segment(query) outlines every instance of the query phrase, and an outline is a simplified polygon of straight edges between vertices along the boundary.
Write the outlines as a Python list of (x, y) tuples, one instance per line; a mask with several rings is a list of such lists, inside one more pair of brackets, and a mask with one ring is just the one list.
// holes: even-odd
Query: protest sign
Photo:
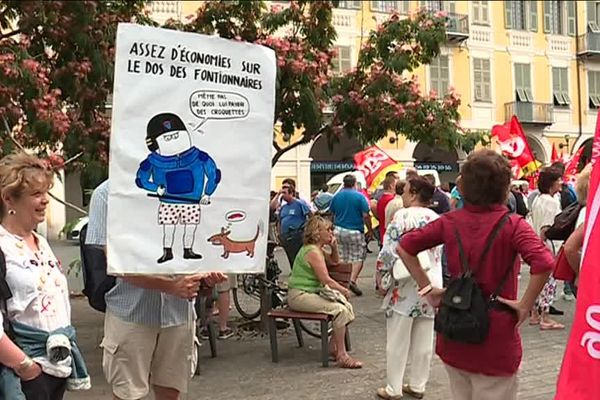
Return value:
[(266, 47), (209, 36), (130, 24), (119, 24), (117, 35), (109, 172), (108, 242), (108, 271), (113, 274), (174, 274), (206, 271), (243, 272), (263, 272), (266, 254), (276, 68), (274, 51)]

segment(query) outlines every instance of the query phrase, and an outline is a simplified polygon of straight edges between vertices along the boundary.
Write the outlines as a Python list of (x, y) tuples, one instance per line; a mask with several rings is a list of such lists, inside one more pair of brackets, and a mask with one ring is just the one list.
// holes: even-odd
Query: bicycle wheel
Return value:
[(233, 298), (235, 307), (239, 314), (244, 318), (250, 320), (254, 319), (260, 315), (261, 305), (259, 282), (259, 280), (257, 276), (253, 274), (237, 274), (237, 285), (232, 290)]
[[(299, 323), (302, 330), (311, 336), (317, 338), (321, 338), (321, 334), (320, 323), (319, 321), (312, 321), (300, 320)], [(328, 337), (332, 335), (332, 324), (330, 321), (328, 324), (328, 329), (327, 333)]]

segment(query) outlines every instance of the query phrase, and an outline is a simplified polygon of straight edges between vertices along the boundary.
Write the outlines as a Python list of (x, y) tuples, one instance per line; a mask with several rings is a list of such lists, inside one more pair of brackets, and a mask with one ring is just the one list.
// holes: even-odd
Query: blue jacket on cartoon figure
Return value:
[[(212, 195), (221, 179), (221, 171), (217, 168), (213, 159), (206, 153), (195, 147), (191, 148), (178, 155), (166, 156), (153, 152), (141, 163), (137, 172), (135, 182), (137, 186), (151, 192), (156, 192), (161, 186), (166, 189), (165, 193), (161, 196), (160, 201), (173, 204), (183, 204), (198, 203), (203, 195)], [(177, 197), (177, 199), (169, 198), (169, 196)]]

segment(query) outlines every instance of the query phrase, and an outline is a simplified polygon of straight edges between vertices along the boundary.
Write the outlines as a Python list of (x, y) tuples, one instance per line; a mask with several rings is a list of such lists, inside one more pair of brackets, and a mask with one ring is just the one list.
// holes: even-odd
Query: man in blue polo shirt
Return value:
[(279, 216), (280, 238), (290, 264), (290, 268), (292, 268), (296, 256), (303, 244), (303, 240), (304, 226), (308, 216), (312, 213), (305, 202), (296, 198), (294, 189), (290, 186), (286, 186), (282, 188), (281, 197), (284, 202), (279, 211)]
[(361, 271), (366, 257), (366, 244), (364, 232), (364, 226), (367, 226), (367, 236), (372, 239), (373, 233), (369, 212), (370, 208), (367, 200), (364, 195), (356, 190), (356, 177), (351, 174), (347, 174), (343, 179), (344, 188), (335, 195), (331, 201), (330, 210), (334, 217), (335, 235), (338, 242), (338, 248), (340, 256), (340, 261), (344, 263), (352, 263), (352, 270), (350, 288), (354, 294), (358, 296), (362, 295), (362, 291), (358, 287), (356, 282)]

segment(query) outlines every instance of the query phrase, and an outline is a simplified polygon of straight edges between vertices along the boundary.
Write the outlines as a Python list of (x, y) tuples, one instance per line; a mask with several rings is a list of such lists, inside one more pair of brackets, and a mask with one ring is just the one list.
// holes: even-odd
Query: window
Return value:
[(504, 1), (505, 11), (505, 29), (526, 30), (537, 32), (538, 25), (537, 18), (537, 1), (513, 0)]
[(432, 61), (429, 67), (430, 71), (430, 90), (434, 90), (437, 94), (443, 94), (447, 92), (449, 85), (449, 61), (448, 56), (440, 55)]
[(362, 1), (358, 0), (339, 0), (337, 8), (350, 9), (361, 9), (361, 5)]
[(490, 67), (490, 59), (473, 58), (474, 84), (474, 97), (475, 101), (491, 102), (491, 90)]
[(339, 74), (348, 71), (352, 68), (351, 55), (351, 46), (336, 46), (337, 54), (332, 60), (334, 74), (335, 73)]
[(516, 96), (517, 102), (533, 102), (533, 97), (531, 87), (531, 70), (529, 64), (514, 63), (515, 77), (515, 84)]
[(589, 108), (600, 108), (600, 71), (588, 71), (588, 81), (589, 103)]
[(552, 67), (552, 79), (553, 101), (554, 105), (559, 106), (568, 106), (570, 102), (568, 84), (568, 68), (556, 68)]
[(575, 36), (575, 3), (572, 1), (543, 1), (544, 27), (544, 32), (554, 34), (563, 35), (567, 34), (571, 36)]
[(408, 13), (409, 9), (409, 1), (405, 1), (375, 0), (371, 0), (371, 7), (372, 11), (378, 12), (382, 12), (389, 13), (387, 12), (397, 11), (401, 13)]
[(451, 14), (455, 13), (455, 1), (445, 0), (428, 0), (426, 1), (421, 1), (421, 7), (424, 7), (429, 10), (436, 11), (445, 11)]
[(488, 1), (472, 1), (472, 20), (473, 24), (485, 25), (489, 25)]
[(587, 2), (586, 0), (587, 8), (587, 22), (590, 23), (595, 23), (597, 26), (600, 22), (600, 1), (594, 1), (588, 0)]

